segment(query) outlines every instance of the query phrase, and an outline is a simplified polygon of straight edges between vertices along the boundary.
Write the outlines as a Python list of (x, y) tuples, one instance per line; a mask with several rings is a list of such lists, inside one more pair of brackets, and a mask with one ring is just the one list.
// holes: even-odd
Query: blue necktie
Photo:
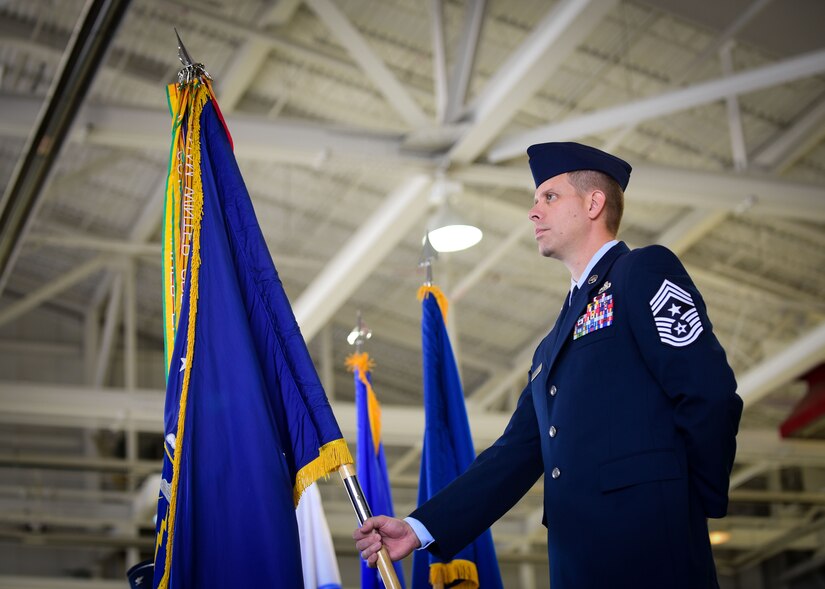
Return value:
[(579, 290), (579, 288), (577, 284), (576, 286), (574, 286), (571, 293), (568, 298), (569, 306), (572, 306), (572, 302), (575, 298)]

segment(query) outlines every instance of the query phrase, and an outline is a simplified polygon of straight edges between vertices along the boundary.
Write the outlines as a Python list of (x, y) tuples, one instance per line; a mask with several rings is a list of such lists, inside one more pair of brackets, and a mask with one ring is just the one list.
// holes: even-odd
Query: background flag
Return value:
[[(469, 467), (475, 456), (462, 387), (445, 323), (448, 302), (439, 288), (425, 285), (419, 291), (419, 298), (422, 302), (422, 342), (424, 389), (425, 428), (419, 485), (418, 506), (424, 503)], [(443, 562), (426, 551), (415, 551), (413, 558), (413, 589), (425, 589), (437, 584), (452, 588), (473, 589), (480, 587), (484, 589), (502, 588), (502, 584), (491, 533), (488, 529), (449, 562)]]
[(167, 342), (167, 391), (165, 415), (165, 456), (158, 510), (154, 587), (178, 589), (244, 587), (301, 587), (303, 583), (295, 507), (302, 491), (319, 477), (353, 460), (333, 415), (268, 252), (207, 79), (200, 78), (188, 84), (169, 86), (168, 93), (173, 119), (173, 140), (164, 229), (164, 306)]
[(324, 512), (318, 485), (314, 483), (307, 488), (302, 495), (296, 510), (300, 540), (301, 554), (304, 585), (305, 589), (341, 589), (341, 579), (331, 535)]
[[(354, 373), (357, 431), (357, 441), (356, 460), (357, 476), (374, 515), (383, 515), (394, 516), (394, 512), (383, 446), (381, 440), (381, 415), (380, 406), (372, 386), (370, 373), (374, 366), (367, 353), (357, 353), (349, 356), (346, 361), (347, 368)], [(377, 589), (384, 586), (377, 569), (369, 568), (365, 561), (361, 560), (361, 589)], [(393, 563), (401, 586), (405, 587), (402, 566), (400, 562)]]

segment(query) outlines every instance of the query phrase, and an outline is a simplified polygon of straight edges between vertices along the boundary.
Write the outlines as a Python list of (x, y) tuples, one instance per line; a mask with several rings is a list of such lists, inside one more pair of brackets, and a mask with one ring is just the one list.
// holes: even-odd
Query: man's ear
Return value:
[(600, 190), (594, 190), (589, 193), (588, 217), (591, 219), (595, 219), (604, 211), (606, 200), (605, 194)]

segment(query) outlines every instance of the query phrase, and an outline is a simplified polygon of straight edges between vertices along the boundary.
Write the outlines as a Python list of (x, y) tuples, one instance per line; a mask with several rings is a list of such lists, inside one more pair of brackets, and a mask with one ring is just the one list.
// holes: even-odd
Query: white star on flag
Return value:
[(180, 372), (184, 371), (186, 367), (186, 361), (187, 361), (186, 357), (181, 357), (180, 360), (181, 361), (181, 365), (179, 371)]

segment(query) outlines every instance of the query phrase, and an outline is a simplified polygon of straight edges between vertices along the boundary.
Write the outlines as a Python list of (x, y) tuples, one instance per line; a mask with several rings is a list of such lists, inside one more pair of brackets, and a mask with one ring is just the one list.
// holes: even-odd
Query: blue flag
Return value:
[(208, 81), (202, 79), (188, 85), (169, 87), (169, 101), (173, 116), (173, 143), (164, 232), (164, 307), (167, 323), (167, 385), (165, 417), (165, 455), (158, 507), (154, 587), (177, 589), (244, 587), (302, 587), (301, 557), (295, 506), (303, 490), (315, 480), (352, 459), (324, 393), (263, 238)]
[[(419, 296), (422, 300), (422, 338), (425, 426), (419, 485), (418, 504), (420, 506), (466, 470), (475, 458), (475, 454), (459, 375), (445, 323), (447, 304), (446, 298), (436, 286), (425, 286), (420, 289)], [(493, 589), (503, 587), (492, 539), (491, 531), (487, 530), (448, 562), (444, 562), (426, 551), (415, 551), (413, 558), (413, 589), (427, 589), (436, 584), (452, 587)]]
[[(356, 473), (373, 515), (385, 515), (393, 517), (394, 512), (384, 450), (381, 439), (380, 406), (371, 384), (371, 371), (374, 365), (367, 353), (356, 353), (347, 358), (346, 365), (354, 374), (357, 430)], [(377, 568), (369, 568), (364, 560), (361, 560), (361, 589), (376, 589), (384, 587)], [(394, 567), (401, 586), (405, 587), (401, 562), (395, 562)]]

